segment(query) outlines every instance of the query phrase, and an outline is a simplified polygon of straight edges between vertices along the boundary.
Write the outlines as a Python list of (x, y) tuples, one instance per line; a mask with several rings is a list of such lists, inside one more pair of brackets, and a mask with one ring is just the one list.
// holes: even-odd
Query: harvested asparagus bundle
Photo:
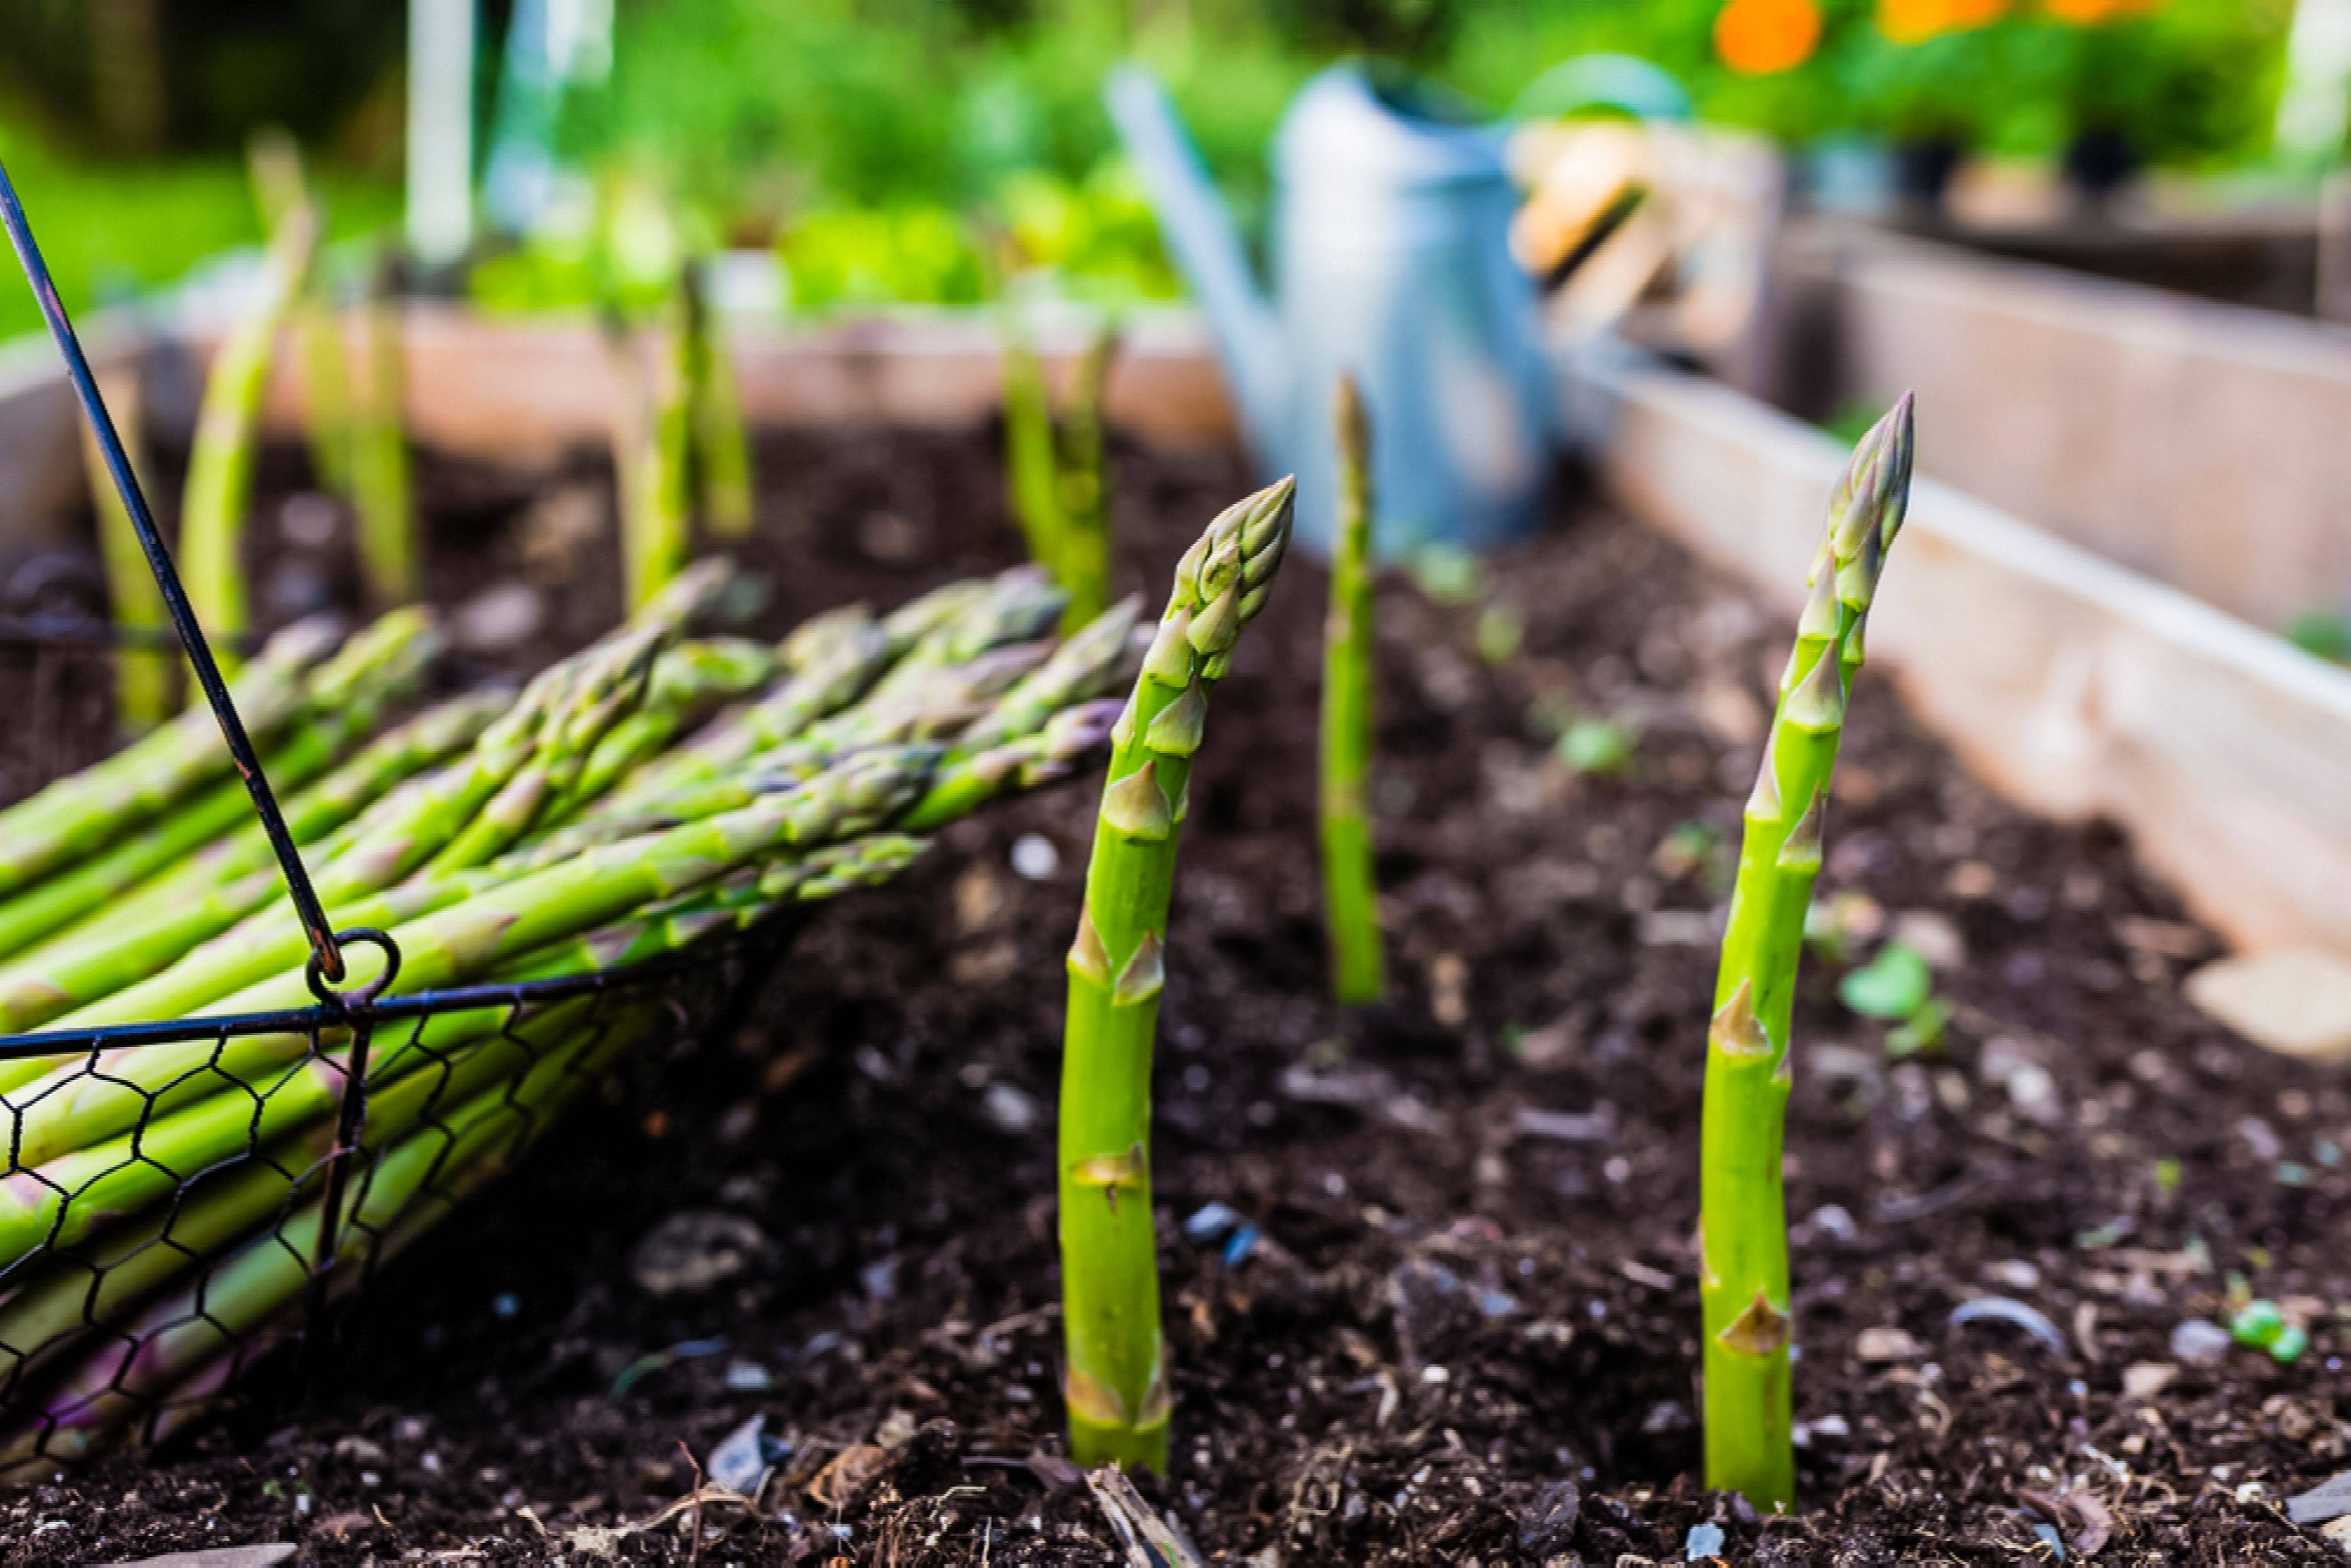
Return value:
[(1150, 1075), (1178, 834), (1186, 812), (1192, 760), (1202, 740), (1208, 689), (1227, 673), (1240, 631), (1263, 607), (1290, 538), (1295, 485), (1287, 478), (1223, 512), (1179, 562), (1173, 591), (1134, 690), (1113, 731), (1114, 748), (1101, 805), (1075, 940), (1070, 948), (1058, 1161), (1066, 1362), (1064, 1389), (1073, 1458), (1087, 1465), (1114, 1461), (1165, 1469), (1170, 1408), (1161, 1332), (1149, 1158)]
[(1782, 1185), (1785, 1108), (1793, 1078), (1791, 1034), (1793, 992), (1813, 883), (1822, 863), (1823, 818), (1852, 682), (1863, 660), (1864, 627), (1886, 555), (1905, 517), (1912, 462), (1912, 403), (1907, 395), (1860, 443), (1836, 488), (1754, 789), (1746, 806), (1739, 867), (1721, 956), (1707, 1050), (1701, 1130), (1701, 1270), (1707, 1485), (1741, 1493), (1759, 1509), (1786, 1511), (1793, 1502), (1794, 1466), (1791, 1430), (1789, 1263)]
[[(421, 611), (394, 612), (335, 650), (319, 628), (277, 638), (238, 683), (272, 770), (308, 780), (287, 793), (287, 821), (336, 925), (384, 928), (402, 956), (390, 995), (581, 976), (678, 955), (780, 910), (890, 879), (924, 852), (927, 834), (1008, 793), (1067, 777), (1102, 751), (1147, 643), (1133, 601), (1114, 606), (1058, 646), (1047, 640), (1065, 597), (1033, 570), (946, 587), (879, 618), (859, 608), (820, 615), (776, 644), (686, 635), (729, 591), (726, 568), (701, 565), (673, 580), (630, 623), (512, 691), (447, 699), (385, 728), (437, 653), (439, 637)], [(288, 1322), (309, 1279), (320, 1189), (352, 1073), (367, 1081), (350, 1226), (327, 1243), (338, 1255), (415, 1235), (503, 1155), (465, 1128), (493, 1117), (511, 1147), (662, 1004), (627, 988), (515, 1007), (506, 994), (375, 1030), (363, 1069), (350, 1029), (332, 1013), (312, 1013), (305, 936), (278, 904), (278, 872), (259, 829), (225, 805), (240, 787), (202, 754), (207, 714), (173, 722), (113, 760), (0, 817), (21, 867), (0, 910), (0, 1031), (50, 1027), (62, 1053), (0, 1061), (0, 1128), (11, 1155), (0, 1193), (0, 1402), (21, 1420), (0, 1433), (0, 1459), (71, 1457), (214, 1389), (237, 1362)], [(85, 1032), (120, 1023), (273, 1014), (192, 1040), (118, 1045)], [(183, 1309), (197, 1298), (210, 1328), (190, 1329)], [(39, 1391), (29, 1419), (18, 1388)]]

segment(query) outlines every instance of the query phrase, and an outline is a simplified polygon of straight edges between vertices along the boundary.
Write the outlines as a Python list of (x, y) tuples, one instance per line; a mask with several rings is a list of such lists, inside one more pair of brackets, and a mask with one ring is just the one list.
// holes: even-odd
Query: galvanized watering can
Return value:
[(1479, 549), (1527, 534), (1537, 523), (1551, 462), (1551, 393), (1533, 283), (1510, 255), (1507, 232), (1516, 201), (1498, 131), (1466, 121), (1410, 80), (1344, 64), (1316, 77), (1291, 104), (1275, 138), (1274, 298), (1260, 291), (1231, 219), (1160, 84), (1135, 67), (1117, 72), (1105, 89), (1111, 115), (1145, 184), (1174, 256), (1209, 316), (1222, 362), (1260, 465), (1299, 476), (1297, 537), (1324, 554), (1332, 537), (1336, 490), (1331, 399), (1341, 372), (1357, 377), (1374, 425), (1378, 549), (1392, 556), (1434, 543)]

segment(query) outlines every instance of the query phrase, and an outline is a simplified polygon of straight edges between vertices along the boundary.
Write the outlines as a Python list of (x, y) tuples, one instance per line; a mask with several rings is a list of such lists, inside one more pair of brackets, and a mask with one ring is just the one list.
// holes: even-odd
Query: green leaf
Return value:
[(1572, 724), (1558, 742), (1557, 752), (1562, 761), (1573, 772), (1618, 778), (1630, 771), (1634, 747), (1632, 736), (1625, 727), (1608, 719), (1580, 719)]
[(1869, 964), (1846, 975), (1840, 985), (1839, 997), (1849, 1009), (1865, 1016), (1886, 1019), (1907, 1019), (1917, 1014), (1932, 996), (1932, 973), (1922, 956), (1903, 943), (1888, 943)]

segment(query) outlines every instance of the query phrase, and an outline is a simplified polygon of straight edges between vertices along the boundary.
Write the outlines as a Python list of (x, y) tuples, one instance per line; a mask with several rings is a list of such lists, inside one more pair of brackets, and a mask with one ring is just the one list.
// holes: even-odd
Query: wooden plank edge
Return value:
[[(2197, 913), (2248, 951), (2309, 946), (2351, 954), (2351, 676), (2187, 595), (2134, 574), (1944, 486), (1922, 481), (1871, 618), (1871, 667), (1891, 673), (1907, 701), (1977, 775), (2021, 804), (2063, 819), (2105, 815), (2131, 831), (2145, 860), (2169, 878)], [(1562, 370), (1573, 429), (1611, 493), (1634, 514), (1752, 581), (1771, 601), (1792, 614), (1843, 454), (1826, 434), (1733, 391), (1614, 351), (1578, 354)]]

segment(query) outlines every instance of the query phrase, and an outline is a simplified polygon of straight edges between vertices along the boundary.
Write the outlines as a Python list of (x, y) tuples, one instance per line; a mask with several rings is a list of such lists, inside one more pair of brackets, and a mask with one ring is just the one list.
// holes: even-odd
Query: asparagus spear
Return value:
[[(241, 549), (261, 411), (275, 341), (306, 276), (317, 236), (316, 214), (305, 206), (289, 214), (270, 239), (256, 307), (225, 340), (207, 378), (184, 493), (178, 562), (190, 601), (204, 625), (215, 635), (242, 632), (249, 623)], [(226, 670), (235, 663), (224, 651), (220, 662)]]
[(704, 524), (715, 538), (735, 540), (750, 537), (755, 517), (755, 487), (749, 446), (734, 372), (705, 295), (702, 263), (691, 261), (681, 269), (679, 286), (697, 498)]
[(1321, 713), (1321, 822), (1322, 862), (1334, 995), (1343, 1004), (1376, 1003), (1385, 989), (1366, 779), (1373, 753), (1373, 661), (1375, 639), (1374, 585), (1371, 558), (1373, 520), (1368, 417), (1353, 379), (1343, 375), (1337, 385), (1335, 417), (1340, 468), (1341, 503), (1325, 633), (1324, 677)]
[(619, 392), (613, 439), (626, 597), (631, 607), (641, 605), (684, 566), (690, 552), (688, 455), (691, 423), (686, 376), (674, 324), (666, 328), (648, 366), (645, 347), (615, 320), (608, 323), (608, 340)]
[[(287, 800), (284, 816), (297, 843), (307, 850), (380, 803), (393, 798), (394, 788), (467, 748), (513, 700), (511, 692), (492, 687), (450, 698), (377, 738), (340, 768)], [(275, 855), (260, 823), (247, 821), (239, 829), (191, 856), (110, 910), (110, 924), (118, 936), (140, 917), (181, 907), (185, 901), (272, 863)]]
[(560, 821), (602, 795), (632, 769), (662, 753), (683, 727), (713, 705), (754, 692), (768, 684), (779, 670), (778, 651), (744, 639), (722, 638), (693, 641), (664, 651), (654, 664), (643, 702), (596, 744), (579, 777), (548, 810), (545, 821)]
[(370, 267), (367, 295), (360, 314), (361, 346), (355, 371), (350, 444), (350, 493), (357, 517), (360, 559), (371, 594), (379, 603), (396, 604), (418, 600), (423, 591), (421, 552), (403, 415), (405, 396), (404, 337), (396, 254), (387, 246)]
[(1104, 322), (1095, 332), (1079, 363), (1071, 397), (1062, 423), (1058, 508), (1061, 522), (1061, 556), (1057, 577), (1071, 599), (1063, 622), (1064, 631), (1073, 631), (1099, 614), (1109, 600), (1112, 552), (1103, 413), (1109, 377), (1120, 346), (1116, 327)]
[(1127, 707), (1117, 723), (1076, 938), (1071, 949), (1059, 1145), (1059, 1180), (1066, 1357), (1065, 1389), (1073, 1458), (1086, 1465), (1114, 1461), (1165, 1469), (1170, 1410), (1160, 1325), (1148, 1150), (1150, 1061), (1164, 975), (1163, 947), (1191, 766), (1201, 739), (1208, 688), (1226, 673), (1241, 628), (1262, 609), (1290, 537), (1295, 485), (1287, 478), (1222, 513), (1178, 564), (1173, 592)]
[[(167, 633), (168, 614), (140, 538), (89, 425), (79, 423), (86, 472), (91, 490), (111, 618), (116, 628), (130, 632)], [(116, 706), (118, 722), (131, 734), (142, 734), (169, 717), (175, 706), (177, 663), (172, 653), (139, 651), (126, 646), (116, 653)], [(133, 373), (106, 378), (102, 393), (144, 486), (148, 476), (137, 457), (141, 449), (142, 405), (140, 379)]]
[(1042, 365), (1012, 316), (1006, 316), (1002, 363), (1009, 502), (1032, 561), (1057, 571), (1063, 554), (1064, 534), (1050, 401)]
[[(350, 389), (345, 373), (340, 321), (315, 247), (289, 311), (301, 350), (306, 430), (319, 487), (339, 496), (350, 494), (352, 444)], [(256, 133), (248, 145), (248, 168), (265, 227), (274, 235), (299, 215), (319, 225), (323, 212), (308, 189), (298, 144), (285, 131), (272, 127)]]
[(1862, 441), (1831, 499), (1830, 517), (1753, 793), (1747, 804), (1741, 851), (1708, 1033), (1701, 1136), (1701, 1224), (1707, 1478), (1709, 1488), (1739, 1491), (1761, 1510), (1786, 1510), (1794, 1500), (1791, 1434), (1789, 1277), (1782, 1182), (1785, 1105), (1793, 1072), (1789, 1028), (1805, 915), (1822, 856), (1823, 821), (1852, 679), (1862, 660), (1864, 625), (1885, 557), (1905, 517), (1912, 457), (1912, 405), (1907, 394)]
[(1050, 582), (1034, 571), (1017, 569), (981, 582), (951, 584), (895, 611), (874, 630), (860, 627), (833, 648), (830, 657), (799, 671), (771, 695), (718, 722), (679, 751), (632, 775), (607, 800), (606, 810), (632, 811), (681, 788), (716, 778), (754, 754), (808, 736), (819, 720), (857, 705), (859, 716), (814, 737), (820, 751), (902, 736), (907, 722), (934, 716), (958, 693), (970, 702), (994, 695), (987, 683), (1005, 676), (1008, 664), (1029, 655), (1014, 654), (958, 677), (956, 667), (974, 664), (991, 650), (1035, 637), (1050, 625), (1063, 602)]

